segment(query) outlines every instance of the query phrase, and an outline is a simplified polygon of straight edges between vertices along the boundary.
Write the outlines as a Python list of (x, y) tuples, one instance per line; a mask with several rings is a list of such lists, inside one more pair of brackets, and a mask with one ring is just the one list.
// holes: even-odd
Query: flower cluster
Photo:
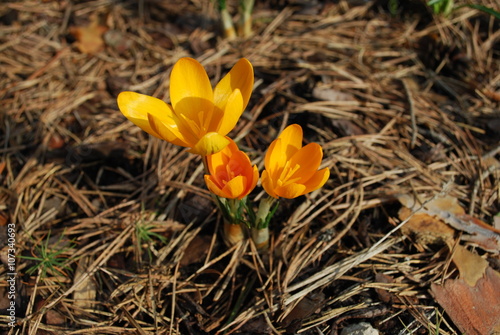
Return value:
[(257, 185), (259, 178), (258, 166), (253, 166), (247, 154), (239, 149), (236, 143), (227, 135), (234, 127), (248, 104), (253, 86), (253, 67), (247, 59), (240, 59), (229, 72), (213, 89), (207, 74), (202, 65), (192, 58), (181, 58), (173, 67), (170, 79), (170, 105), (154, 97), (132, 92), (121, 92), (117, 99), (119, 110), (132, 122), (151, 135), (177, 145), (189, 148), (189, 152), (202, 155), (206, 173), (204, 177), (207, 186), (222, 211), (225, 221), (226, 240), (233, 244), (243, 237), (243, 227), (249, 228), (252, 237), (259, 248), (267, 245), (269, 222), (276, 208), (275, 201), (280, 198), (292, 199), (321, 188), (329, 178), (330, 172), (328, 168), (319, 169), (323, 156), (322, 147), (314, 142), (302, 147), (303, 134), (302, 129), (298, 124), (289, 125), (270, 145), (265, 156), (265, 168), (261, 176), (261, 185), (269, 196), (261, 200), (257, 212), (249, 203), (247, 197)]

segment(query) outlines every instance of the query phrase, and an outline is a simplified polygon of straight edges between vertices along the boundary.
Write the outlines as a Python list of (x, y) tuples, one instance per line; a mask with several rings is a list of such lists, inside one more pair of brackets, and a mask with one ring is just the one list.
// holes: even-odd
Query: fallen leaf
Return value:
[(452, 259), (454, 263), (458, 269), (460, 274), (460, 278), (464, 280), (468, 284), (472, 287), (476, 285), (477, 282), (484, 274), (489, 265), (487, 261), (476, 254), (471, 252), (465, 248), (457, 244)]
[(310, 316), (315, 313), (318, 308), (322, 305), (325, 299), (325, 295), (321, 292), (313, 292), (301, 299), (295, 307), (291, 311), (283, 320), (280, 324), (290, 333), (295, 333), (301, 326), (304, 319)]
[(494, 334), (500, 330), (500, 274), (488, 266), (484, 276), (480, 278), (474, 286), (470, 286), (464, 279), (448, 280), (443, 285), (431, 284), (431, 291), (439, 304), (442, 306), (455, 324), (463, 334), (474, 335)]
[(498, 102), (499, 100), (500, 102), (500, 91), (495, 91), (487, 89), (485, 89), (484, 91), (483, 89), (483, 94), (489, 98)]
[(0, 226), (3, 227), (7, 225), (9, 218), (8, 214), (4, 213), (6, 212), (0, 211)]
[(90, 54), (94, 54), (100, 51), (104, 48), (104, 41), (102, 35), (106, 32), (108, 28), (104, 26), (99, 25), (98, 19), (96, 17), (88, 26), (82, 27), (70, 27), (69, 33), (77, 40), (74, 44), (82, 53)]
[(461, 207), (456, 198), (449, 196), (445, 196), (441, 197), (437, 196), (429, 200), (423, 199), (416, 199), (415, 197), (407, 195), (402, 195), (397, 198), (401, 203), (413, 212), (414, 216), (423, 213), (442, 221), (456, 230), (463, 232), (461, 239), (475, 244), (485, 250), (496, 254), (500, 253), (500, 231), (480, 220), (465, 213), (465, 210)]
[(197, 234), (189, 244), (187, 248), (180, 261), (180, 266), (186, 266), (194, 263), (203, 262), (208, 253), (208, 251), (210, 248), (211, 240), (211, 236), (198, 236)]
[(63, 325), (66, 321), (66, 319), (63, 314), (62, 314), (58, 311), (54, 309), (51, 309), (47, 311), (45, 315), (46, 323), (49, 325)]
[[(381, 288), (375, 288), (375, 292), (376, 292), (380, 300), (385, 303), (392, 303), (395, 299), (395, 295), (389, 291), (385, 289)], [(376, 282), (381, 283), (387, 284), (394, 283), (394, 278), (392, 277), (379, 272), (377, 272), (375, 276), (375, 278)]]
[(402, 207), (398, 214), (399, 218), (403, 221), (409, 218), (408, 222), (401, 228), (403, 234), (415, 237), (416, 242), (424, 245), (431, 244), (437, 244), (448, 243), (453, 239), (455, 231), (454, 229), (450, 227), (442, 221), (426, 213), (416, 213), (412, 215), (412, 211), (406, 207)]

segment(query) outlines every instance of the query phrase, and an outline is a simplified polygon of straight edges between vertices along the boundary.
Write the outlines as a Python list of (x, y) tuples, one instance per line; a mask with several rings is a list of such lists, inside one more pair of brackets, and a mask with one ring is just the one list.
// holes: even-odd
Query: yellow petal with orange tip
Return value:
[(179, 102), (181, 102), (180, 108), (185, 112), (187, 103), (185, 99), (189, 99), (190, 108), (194, 111), (205, 110), (208, 101), (213, 102), (213, 92), (211, 84), (206, 71), (200, 63), (194, 59), (186, 57), (178, 60), (174, 66), (170, 78), (170, 97), (174, 111), (178, 113)]
[(190, 148), (189, 152), (196, 154), (202, 155), (203, 156), (215, 154), (225, 148), (230, 142), (226, 137), (219, 134), (215, 132), (210, 132), (205, 135), (193, 146)]
[(256, 165), (253, 166), (253, 172), (252, 170), (253, 176), (252, 181), (249, 185), (249, 190), (246, 195), (248, 195), (256, 186), (259, 179), (259, 171)]

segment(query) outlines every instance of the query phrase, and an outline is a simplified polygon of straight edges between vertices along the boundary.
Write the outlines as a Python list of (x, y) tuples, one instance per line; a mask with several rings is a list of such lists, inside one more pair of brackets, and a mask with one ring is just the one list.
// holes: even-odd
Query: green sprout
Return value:
[(36, 264), (30, 267), (26, 272), (31, 275), (39, 270), (42, 278), (46, 277), (47, 273), (54, 275), (58, 275), (68, 276), (64, 270), (72, 270), (67, 264), (68, 259), (64, 254), (68, 252), (73, 246), (73, 241), (71, 241), (70, 247), (65, 247), (60, 244), (65, 233), (63, 233), (55, 244), (49, 244), (50, 236), (50, 230), (44, 240), (40, 240), (32, 251), (32, 256), (20, 256), (21, 258), (36, 262)]
[[(155, 240), (158, 240), (164, 244), (166, 244), (167, 240), (165, 237), (155, 231), (158, 227), (158, 225), (152, 222), (146, 221), (142, 219), (136, 223), (135, 230), (136, 241), (137, 255), (140, 255), (141, 245), (146, 244), (149, 246), (154, 243)], [(151, 248), (147, 248), (148, 254), (150, 261), (152, 258)]]
[(441, 14), (447, 16), (452, 12), (454, 3), (453, 4), (453, 0), (430, 0), (426, 5), (430, 6), (435, 14)]
[[(254, 0), (239, 0), (239, 5), (238, 7), (240, 18), (238, 25), (238, 32), (240, 36), (244, 37), (248, 37), (252, 35), (252, 17), (251, 17), (254, 6)], [(226, 0), (217, 0), (217, 6), (221, 16), (222, 27), (224, 31), (224, 35), (228, 40), (232, 40), (236, 38), (236, 32), (234, 28), (233, 21), (231, 15), (228, 10)]]
[(500, 13), (491, 8), (482, 5), (472, 4), (465, 4), (454, 8), (454, 0), (431, 0), (426, 3), (430, 6), (435, 14), (439, 14), (447, 16), (456, 10), (463, 7), (467, 7), (481, 11), (490, 15), (500, 20)]

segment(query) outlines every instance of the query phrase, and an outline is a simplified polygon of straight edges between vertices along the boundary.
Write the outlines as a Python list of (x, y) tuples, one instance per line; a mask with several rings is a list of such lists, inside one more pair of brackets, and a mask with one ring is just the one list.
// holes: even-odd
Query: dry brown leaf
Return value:
[(484, 250), (494, 253), (500, 253), (500, 231), (480, 220), (465, 213), (465, 210), (461, 207), (456, 198), (450, 196), (436, 197), (430, 200), (418, 199), (408, 195), (402, 195), (397, 198), (401, 203), (417, 215), (423, 213), (435, 218), (444, 222), (455, 229), (463, 232), (461, 239), (476, 244)]
[(485, 89), (483, 92), (484, 95), (489, 98), (498, 102), (499, 100), (500, 102), (500, 91), (492, 91), (494, 90)]
[(500, 330), (500, 274), (492, 269), (488, 267), (485, 272), (484, 276), (478, 280), (475, 286), (468, 285), (466, 281), (462, 279), (452, 280), (447, 280), (443, 286), (434, 284), (431, 285), (431, 290), (437, 301), (444, 309), (462, 333), (470, 335), (477, 335), (492, 334), (496, 331)]
[(207, 255), (210, 248), (211, 240), (210, 236), (202, 236), (196, 235), (190, 243), (180, 261), (180, 266), (186, 266), (193, 263), (202, 262)]
[(405, 220), (409, 217), (409, 221), (400, 230), (406, 235), (413, 235), (418, 243), (425, 244), (431, 244), (446, 243), (452, 240), (455, 232), (454, 229), (435, 217), (425, 213), (417, 213), (411, 216), (412, 212), (408, 207), (402, 207), (398, 213), (400, 220)]
[(457, 245), (452, 259), (458, 269), (460, 273), (460, 278), (464, 280), (466, 283), (472, 287), (476, 285), (477, 282), (484, 274), (489, 265), (487, 261), (482, 258), (478, 255), (471, 252), (465, 248), (459, 245)]
[(70, 27), (69, 33), (74, 36), (77, 41), (73, 44), (83, 53), (90, 54), (94, 54), (100, 51), (104, 48), (104, 41), (102, 36), (108, 29), (107, 27), (100, 25), (97, 19), (94, 19), (88, 26), (82, 27)]
[(304, 319), (312, 315), (323, 303), (325, 299), (325, 295), (321, 292), (312, 292), (312, 293), (304, 297), (281, 322), (282, 326), (286, 328), (287, 332), (291, 333), (295, 333), (301, 326)]
[[(375, 292), (376, 292), (380, 300), (385, 303), (392, 303), (395, 299), (395, 295), (389, 291), (385, 289), (379, 288), (375, 288)], [(394, 278), (388, 275), (378, 272), (377, 272), (375, 276), (376, 283), (377, 282), (386, 284), (389, 283), (394, 283)]]
[(3, 227), (7, 225), (9, 216), (5, 212), (1, 211), (0, 212), (0, 227)]

